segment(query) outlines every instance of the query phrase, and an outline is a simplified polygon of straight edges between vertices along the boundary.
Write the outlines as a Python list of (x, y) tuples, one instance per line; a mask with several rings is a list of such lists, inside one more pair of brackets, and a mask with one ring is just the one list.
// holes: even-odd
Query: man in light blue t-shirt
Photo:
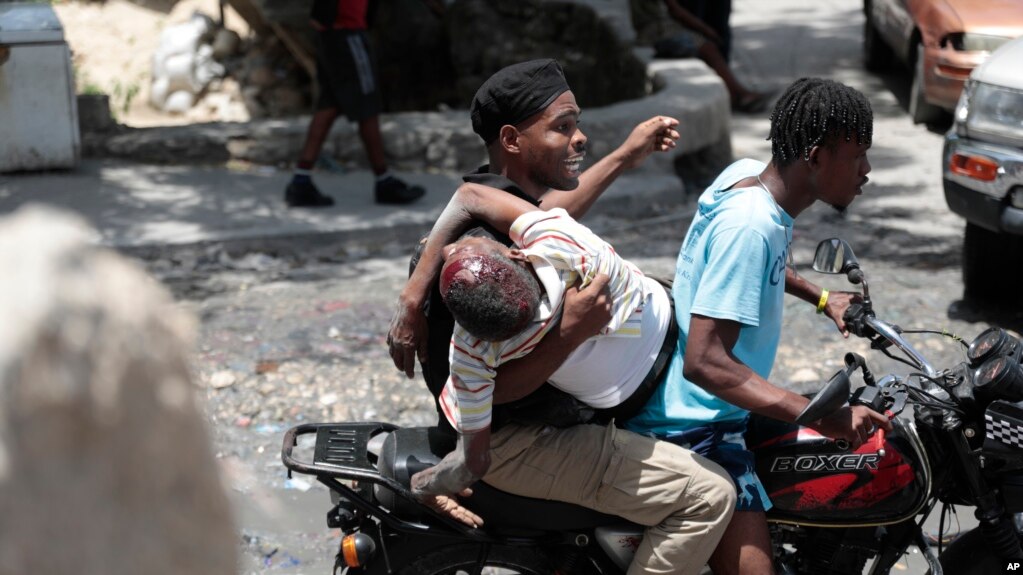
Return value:
[[(760, 574), (774, 572), (765, 512), (771, 504), (754, 471), (753, 458), (742, 440), (749, 411), (792, 423), (808, 402), (806, 398), (768, 383), (781, 333), (784, 293), (792, 294), (816, 306), (848, 336), (842, 317), (855, 295), (846, 291), (830, 293), (796, 275), (787, 262), (794, 218), (818, 200), (843, 211), (861, 191), (871, 167), (866, 157), (872, 135), (872, 112), (868, 100), (855, 89), (824, 79), (802, 79), (791, 85), (780, 98), (771, 117), (772, 158), (769, 164), (747, 159), (733, 163), (702, 193), (696, 214), (679, 252), (673, 289), (679, 333), (675, 355), (660, 386), (643, 409), (625, 427), (683, 445), (719, 463), (734, 477), (739, 496), (735, 514), (710, 562), (715, 575), (726, 573)], [(844, 410), (810, 425), (822, 434), (860, 445), (877, 426), (891, 429), (886, 418), (859, 405)]]

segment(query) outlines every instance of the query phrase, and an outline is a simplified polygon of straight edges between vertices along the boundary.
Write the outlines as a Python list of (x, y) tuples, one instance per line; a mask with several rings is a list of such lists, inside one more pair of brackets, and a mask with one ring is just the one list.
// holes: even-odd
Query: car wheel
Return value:
[(943, 111), (942, 109), (927, 102), (925, 95), (924, 84), (925, 73), (924, 68), (924, 49), (922, 45), (918, 45), (914, 53), (915, 59), (914, 73), (911, 86), (909, 100), (909, 113), (914, 123), (931, 123), (939, 120)]
[(890, 48), (880, 36), (868, 11), (865, 17), (863, 33), (863, 58), (864, 66), (867, 70), (876, 72), (884, 70), (888, 68), (894, 58), (894, 54)]
[(981, 303), (1008, 303), (1018, 300), (1019, 289), (1023, 282), (1023, 237), (1009, 234), (993, 232), (971, 223), (967, 223), (965, 231), (962, 267), (963, 271), (964, 299)]

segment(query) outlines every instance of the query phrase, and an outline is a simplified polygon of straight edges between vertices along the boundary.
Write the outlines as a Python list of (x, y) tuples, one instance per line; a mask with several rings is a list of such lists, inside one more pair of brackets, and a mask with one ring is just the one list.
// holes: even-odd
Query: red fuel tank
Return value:
[(747, 447), (755, 453), (757, 473), (774, 506), (767, 512), (768, 520), (808, 525), (845, 526), (893, 524), (916, 514), (926, 501), (930, 490), (930, 467), (918, 437), (910, 425), (899, 419), (893, 420), (894, 430), (886, 435), (882, 456), (874, 437), (858, 449), (841, 449), (837, 443), (808, 428), (785, 423), (753, 414), (749, 421), (746, 436)]

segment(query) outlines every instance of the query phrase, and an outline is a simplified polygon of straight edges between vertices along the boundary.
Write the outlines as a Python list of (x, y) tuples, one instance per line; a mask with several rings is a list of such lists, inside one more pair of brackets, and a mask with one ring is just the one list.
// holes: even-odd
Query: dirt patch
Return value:
[[(201, 101), (187, 114), (175, 115), (160, 112), (149, 105), (152, 59), (162, 31), (168, 26), (187, 21), (196, 10), (220, 21), (219, 0), (174, 0), (129, 2), (124, 0), (108, 0), (104, 2), (54, 2), (54, 8), (61, 20), (72, 55), (78, 93), (105, 93), (110, 96), (111, 108), (118, 122), (131, 126), (173, 125), (209, 121), (247, 121), (249, 117), (238, 117), (238, 107), (230, 111), (236, 117), (224, 117), (227, 113), (224, 106), (210, 106)], [(244, 39), (251, 37), (251, 31), (243, 19), (229, 7), (225, 7), (225, 27), (237, 33)], [(235, 88), (229, 79), (210, 93), (229, 93)]]

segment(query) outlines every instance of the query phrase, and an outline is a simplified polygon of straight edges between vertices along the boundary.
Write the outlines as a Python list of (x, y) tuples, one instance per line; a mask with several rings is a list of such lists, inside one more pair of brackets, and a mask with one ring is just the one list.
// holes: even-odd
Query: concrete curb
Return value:
[[(399, 173), (408, 181), (426, 187), (428, 195), (411, 206), (382, 206), (372, 201), (372, 174), (365, 172), (317, 175), (319, 188), (335, 197), (336, 206), (325, 209), (287, 209), (281, 196), (291, 174), (272, 170), (241, 172), (221, 167), (195, 166), (165, 166), (89, 160), (74, 171), (0, 176), (0, 213), (12, 212), (27, 204), (40, 203), (77, 213), (99, 231), (100, 243), (143, 258), (167, 257), (178, 251), (216, 248), (233, 254), (257, 251), (297, 257), (381, 252), (396, 244), (411, 244), (428, 231), (461, 180), (449, 174)], [(655, 215), (685, 202), (684, 186), (676, 176), (651, 169), (642, 169), (625, 174), (610, 187), (593, 207), (592, 213), (631, 217)]]

